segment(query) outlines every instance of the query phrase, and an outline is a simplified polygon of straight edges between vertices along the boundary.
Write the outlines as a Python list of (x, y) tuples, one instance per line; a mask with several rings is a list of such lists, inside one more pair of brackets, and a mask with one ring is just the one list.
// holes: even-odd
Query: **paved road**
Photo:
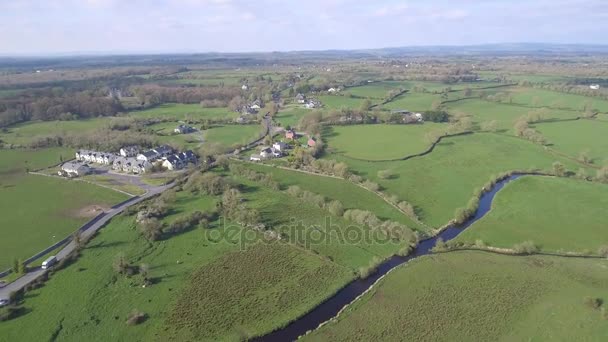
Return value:
[[(110, 219), (119, 214), (132, 205), (139, 203), (172, 187), (172, 185), (164, 185), (166, 186), (154, 187), (148, 187), (148, 192), (144, 195), (140, 197), (135, 197), (131, 200), (105, 212), (104, 215), (84, 231), (82, 233), (83, 238), (88, 238), (94, 234), (106, 224)], [(0, 288), (0, 299), (8, 299), (11, 292), (18, 291), (44, 274), (48, 270), (43, 270), (39, 267), (31, 270), (21, 277), (3, 287)], [(57, 260), (62, 260), (72, 252), (75, 248), (75, 244), (72, 241), (56, 254)]]

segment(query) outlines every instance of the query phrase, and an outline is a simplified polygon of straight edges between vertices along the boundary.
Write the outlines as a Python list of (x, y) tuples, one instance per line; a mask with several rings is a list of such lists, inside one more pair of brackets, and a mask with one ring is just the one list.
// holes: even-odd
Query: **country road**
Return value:
[[(171, 184), (157, 187), (147, 187), (148, 192), (146, 194), (139, 197), (135, 197), (107, 211), (84, 231), (81, 232), (84, 239), (89, 238), (105, 225), (109, 221), (114, 217), (122, 212), (129, 207), (146, 200), (172, 187), (173, 185)], [(17, 291), (23, 288), (44, 274), (48, 270), (44, 270), (38, 267), (32, 269), (24, 275), (3, 287), (0, 288), (0, 299), (8, 299), (11, 292)], [(60, 261), (70, 254), (76, 248), (75, 244), (71, 241), (56, 254), (57, 259)]]

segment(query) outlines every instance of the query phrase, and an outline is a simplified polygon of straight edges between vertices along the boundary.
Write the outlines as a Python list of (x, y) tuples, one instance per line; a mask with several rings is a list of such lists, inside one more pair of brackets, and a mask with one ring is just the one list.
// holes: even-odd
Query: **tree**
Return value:
[(608, 166), (605, 166), (603, 167), (597, 171), (596, 176), (597, 180), (604, 182), (608, 181)]
[(367, 112), (370, 108), (372, 104), (370, 100), (371, 99), (366, 98), (361, 104), (360, 109), (361, 112)]
[(557, 161), (552, 164), (553, 172), (556, 176), (560, 176), (561, 177), (565, 175), (566, 171), (565, 167), (561, 162)]
[(521, 117), (515, 122), (514, 126), (515, 134), (520, 137), (523, 137), (526, 130), (530, 128), (529, 127), (527, 119), (525, 117)]
[(391, 179), (394, 175), (395, 174), (391, 171), (393, 170), (379, 170), (377, 174), (379, 178), (384, 179)]
[(481, 123), (481, 127), (482, 131), (491, 132), (496, 132), (498, 127), (498, 122), (495, 120), (491, 120), (493, 121), (489, 121)]
[(584, 163), (586, 163), (588, 164), (592, 162), (592, 160), (589, 155), (589, 152), (585, 150), (586, 151), (581, 151), (579, 154), (578, 160)]
[(472, 91), (471, 88), (467, 87), (466, 87), (464, 91), (464, 96), (466, 97), (470, 97), (472, 95)]
[(342, 216), (344, 213), (344, 208), (341, 202), (340, 202), (336, 200), (329, 202), (327, 205), (327, 210), (332, 214), (336, 216)]

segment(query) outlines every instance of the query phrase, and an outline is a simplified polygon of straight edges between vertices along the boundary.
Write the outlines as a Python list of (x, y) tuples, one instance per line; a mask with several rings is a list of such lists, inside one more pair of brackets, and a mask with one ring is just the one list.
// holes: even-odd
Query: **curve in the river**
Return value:
[(464, 230), (487, 214), (491, 208), (492, 201), (497, 193), (508, 183), (524, 175), (525, 174), (514, 174), (498, 182), (488, 191), (481, 196), (476, 214), (465, 223), (458, 226), (450, 226), (434, 237), (420, 241), (415, 250), (409, 255), (404, 257), (394, 256), (385, 261), (377, 268), (377, 272), (364, 279), (358, 279), (348, 284), (334, 295), (303, 316), (290, 323), (285, 327), (253, 340), (255, 341), (293, 341), (308, 331), (316, 329), (321, 324), (336, 316), (342, 308), (349, 304), (368, 289), (381, 277), (394, 268), (410, 260), (430, 253), (436, 242), (440, 238), (444, 241), (452, 240)]

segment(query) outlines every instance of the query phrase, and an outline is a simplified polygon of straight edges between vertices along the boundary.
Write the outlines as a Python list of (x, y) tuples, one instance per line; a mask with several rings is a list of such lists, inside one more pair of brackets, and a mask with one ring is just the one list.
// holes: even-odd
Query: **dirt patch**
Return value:
[(110, 207), (106, 206), (96, 205), (91, 205), (75, 210), (72, 214), (72, 216), (80, 218), (92, 218), (102, 213), (102, 212), (110, 210)]

